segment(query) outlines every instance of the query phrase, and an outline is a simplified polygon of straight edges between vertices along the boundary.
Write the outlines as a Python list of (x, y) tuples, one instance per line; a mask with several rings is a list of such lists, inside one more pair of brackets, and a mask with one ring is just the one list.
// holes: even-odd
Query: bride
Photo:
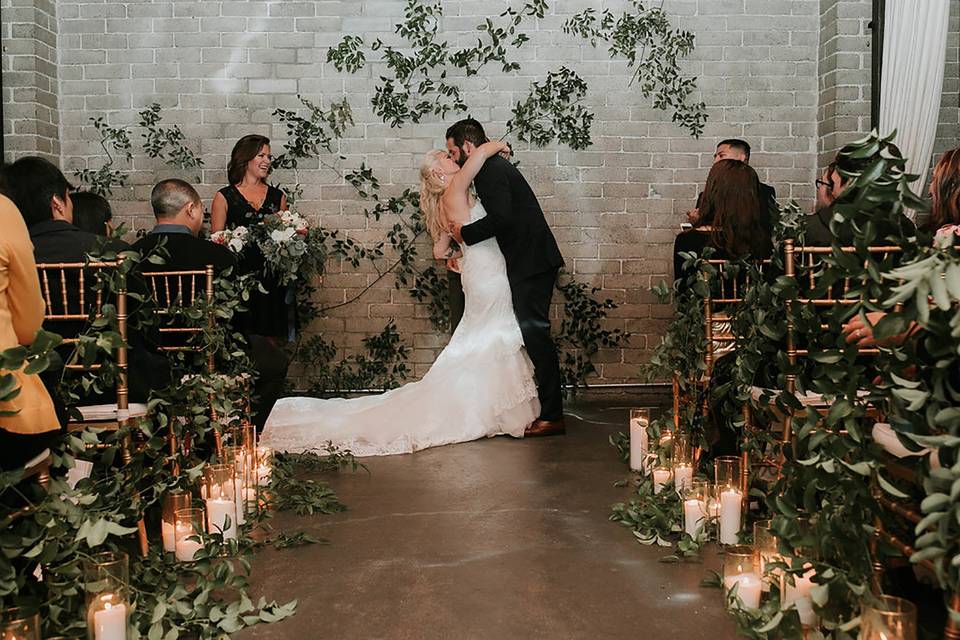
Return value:
[(495, 237), (462, 249), (462, 255), (454, 252), (448, 229), (450, 222), (468, 224), (487, 215), (481, 203), (470, 192), (470, 185), (488, 157), (510, 150), (502, 142), (487, 142), (476, 148), (461, 169), (444, 151), (429, 151), (420, 169), (420, 203), (428, 229), (434, 240), (434, 258), (458, 258), (465, 298), (464, 316), (449, 341), (423, 379), (379, 395), (350, 399), (284, 398), (277, 402), (267, 420), (260, 442), (279, 451), (299, 452), (332, 444), (362, 456), (401, 454), (432, 447), (505, 434), (519, 438), (539, 414), (540, 409), (532, 364), (525, 351), (521, 332), (514, 313), (504, 260)]

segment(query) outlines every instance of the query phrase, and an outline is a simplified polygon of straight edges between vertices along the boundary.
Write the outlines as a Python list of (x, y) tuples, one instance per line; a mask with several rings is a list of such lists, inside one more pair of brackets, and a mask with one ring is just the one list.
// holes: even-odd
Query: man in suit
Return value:
[[(474, 180), (474, 185), (487, 214), (482, 220), (450, 229), (454, 239), (469, 246), (495, 236), (504, 256), (511, 289), (514, 309), (529, 357), (534, 365), (542, 414), (525, 432), (527, 437), (565, 434), (559, 360), (550, 332), (549, 308), (558, 272), (564, 263), (559, 249), (534, 193), (519, 171), (507, 160), (498, 155), (488, 159)], [(482, 125), (474, 119), (466, 119), (453, 124), (446, 133), (447, 148), (452, 158), (462, 166), (476, 147), (487, 141)]]
[[(144, 263), (143, 272), (173, 270), (200, 270), (211, 264), (218, 274), (237, 265), (236, 257), (225, 247), (198, 237), (203, 224), (204, 215), (202, 201), (193, 187), (181, 179), (166, 179), (157, 184), (151, 193), (151, 204), (157, 223), (151, 232), (134, 244), (133, 248), (143, 255), (158, 252), (165, 257), (165, 264), (159, 265)], [(253, 404), (253, 421), (259, 432), (277, 399), (283, 391), (288, 365), (286, 354), (262, 336), (247, 335), (248, 351), (257, 374), (255, 386), (256, 400)]]
[[(713, 164), (725, 159), (739, 160), (749, 165), (751, 147), (746, 141), (739, 139), (724, 139), (716, 147), (713, 160)], [(777, 209), (775, 189), (769, 185), (760, 182), (760, 197), (762, 202), (767, 204), (766, 210), (769, 215), (762, 221), (766, 230), (772, 234), (774, 223), (774, 213)], [(702, 192), (698, 194), (696, 207), (687, 212), (687, 219), (690, 224), (695, 224), (699, 218), (699, 209), (701, 204)]]

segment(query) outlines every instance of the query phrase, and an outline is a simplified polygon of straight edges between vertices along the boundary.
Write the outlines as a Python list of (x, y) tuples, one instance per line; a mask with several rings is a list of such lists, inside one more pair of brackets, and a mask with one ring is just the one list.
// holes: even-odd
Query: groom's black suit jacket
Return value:
[(556, 241), (546, 221), (542, 210), (532, 190), (520, 172), (507, 160), (498, 155), (488, 159), (475, 178), (474, 185), (487, 214), (485, 218), (462, 227), (461, 233), (466, 245), (472, 245), (492, 237), (496, 238), (505, 260), (508, 278), (512, 282), (557, 269), (564, 263)]

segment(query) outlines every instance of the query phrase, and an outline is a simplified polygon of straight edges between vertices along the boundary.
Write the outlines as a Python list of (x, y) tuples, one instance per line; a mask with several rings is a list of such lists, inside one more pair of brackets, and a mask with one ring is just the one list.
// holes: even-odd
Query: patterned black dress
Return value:
[[(293, 338), (296, 322), (296, 306), (293, 286), (283, 286), (277, 278), (265, 271), (263, 255), (257, 246), (247, 245), (240, 258), (240, 267), (243, 272), (257, 274), (266, 294), (254, 290), (248, 303), (249, 311), (241, 322), (248, 333), (277, 338), (282, 342)], [(270, 185), (263, 203), (258, 210), (246, 199), (233, 184), (218, 191), (227, 201), (226, 229), (233, 229), (239, 226), (254, 226), (266, 216), (277, 213), (281, 208), (283, 195), (280, 189)]]

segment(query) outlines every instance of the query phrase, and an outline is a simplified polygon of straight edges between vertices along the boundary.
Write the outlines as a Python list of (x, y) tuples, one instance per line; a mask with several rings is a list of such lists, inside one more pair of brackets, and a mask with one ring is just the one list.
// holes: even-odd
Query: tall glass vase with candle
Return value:
[(720, 508), (719, 521), (719, 543), (725, 545), (734, 545), (738, 543), (742, 520), (742, 513), (743, 495), (740, 489), (739, 465), (740, 461), (738, 457), (732, 456), (722, 456), (715, 459), (714, 466), (715, 485), (718, 495)]
[(193, 560), (196, 552), (203, 548), (203, 535), (205, 531), (205, 517), (203, 508), (190, 508), (180, 509), (175, 512), (175, 556), (178, 561), (185, 562)]
[(190, 508), (192, 504), (192, 495), (188, 492), (180, 490), (171, 491), (164, 495), (162, 507), (162, 516), (161, 525), (162, 541), (164, 552), (169, 553), (175, 553), (176, 549), (176, 542), (175, 529), (176, 525), (175, 516), (177, 510)]
[(725, 549), (724, 553), (723, 576), (724, 591), (727, 597), (731, 598), (730, 594), (734, 591), (743, 608), (750, 609), (759, 609), (762, 589), (762, 582), (754, 564), (754, 551), (752, 547), (743, 545), (734, 545)]
[(685, 436), (675, 435), (673, 439), (673, 454), (672, 452), (674, 482), (676, 490), (682, 494), (685, 488), (689, 486), (693, 479), (693, 462), (689, 439)]
[(631, 470), (643, 473), (648, 473), (649, 438), (648, 429), (650, 422), (650, 408), (635, 408), (630, 410), (629, 426), (630, 446), (630, 466)]
[(863, 606), (861, 616), (860, 640), (916, 640), (917, 634), (917, 610), (914, 604), (902, 598), (890, 596), (874, 596), (869, 603)]
[(204, 468), (204, 488), (207, 519), (207, 533), (220, 533), (225, 541), (235, 539), (237, 535), (237, 518), (235, 472), (233, 464), (207, 464)]
[(708, 521), (708, 504), (710, 496), (710, 485), (708, 481), (694, 478), (684, 489), (681, 494), (683, 498), (684, 531), (694, 539), (705, 538)]
[(782, 572), (771, 567), (771, 563), (782, 561), (778, 549), (778, 540), (771, 530), (772, 521), (768, 519), (754, 522), (754, 539), (755, 561), (758, 572), (763, 580), (763, 591), (768, 592), (775, 581), (778, 585)]
[(10, 608), (0, 611), (0, 640), (41, 640), (41, 626), (39, 613), (21, 608)]
[(257, 471), (256, 473), (258, 486), (269, 486), (270, 480), (272, 473), (272, 466), (273, 458), (272, 451), (269, 447), (261, 446), (257, 446)]
[(256, 492), (253, 486), (253, 459), (249, 456), (244, 448), (237, 446), (224, 446), (223, 451), (223, 459), (225, 463), (233, 465), (234, 474), (235, 501), (238, 526), (245, 524), (247, 515), (256, 511)]
[(86, 604), (87, 634), (88, 640), (126, 640), (127, 636), (130, 607), (128, 600), (129, 576), (128, 557), (123, 553), (105, 552), (94, 555), (83, 563), (84, 575), (84, 587), (86, 594)]

